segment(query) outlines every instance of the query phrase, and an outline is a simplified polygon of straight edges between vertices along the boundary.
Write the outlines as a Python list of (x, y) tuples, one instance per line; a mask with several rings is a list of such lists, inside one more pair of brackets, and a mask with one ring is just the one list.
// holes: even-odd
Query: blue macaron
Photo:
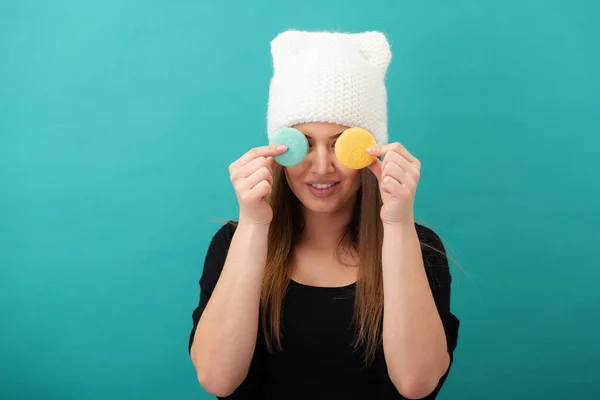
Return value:
[(305, 135), (295, 128), (282, 128), (272, 134), (269, 141), (271, 145), (278, 144), (282, 144), (288, 147), (287, 151), (280, 155), (274, 156), (274, 160), (282, 166), (293, 166), (299, 164), (305, 157), (308, 151), (308, 141)]

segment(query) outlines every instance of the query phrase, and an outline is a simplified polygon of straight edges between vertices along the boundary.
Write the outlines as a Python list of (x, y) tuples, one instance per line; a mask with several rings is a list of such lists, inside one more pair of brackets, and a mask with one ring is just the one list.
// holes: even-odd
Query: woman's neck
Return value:
[(348, 210), (342, 210), (337, 213), (320, 213), (304, 209), (304, 229), (299, 242), (304, 246), (308, 246), (319, 249), (326, 250), (337, 248), (340, 239), (342, 235), (347, 228), (352, 216), (352, 209)]

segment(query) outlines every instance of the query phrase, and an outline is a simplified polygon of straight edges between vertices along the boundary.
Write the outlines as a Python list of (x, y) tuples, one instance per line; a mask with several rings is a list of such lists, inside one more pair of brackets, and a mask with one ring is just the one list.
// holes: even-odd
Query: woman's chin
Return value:
[(316, 213), (331, 214), (338, 212), (347, 206), (347, 203), (337, 196), (333, 197), (321, 198), (310, 198), (313, 197), (309, 195), (302, 199), (300, 201), (306, 210)]
[(310, 204), (304, 204), (304, 207), (309, 211), (316, 213), (330, 214), (334, 213), (340, 209), (333, 204), (312, 204), (308, 203)]

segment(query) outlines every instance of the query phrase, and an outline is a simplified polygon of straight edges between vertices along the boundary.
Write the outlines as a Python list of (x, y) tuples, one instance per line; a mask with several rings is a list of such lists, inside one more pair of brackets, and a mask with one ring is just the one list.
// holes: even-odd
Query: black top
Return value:
[[(338, 399), (350, 400), (367, 399), (405, 399), (395, 388), (388, 375), (383, 350), (380, 350), (375, 363), (366, 369), (362, 367), (360, 353), (354, 352), (352, 347), (353, 333), (351, 327), (355, 284), (335, 288), (313, 287), (291, 281), (282, 306), (282, 351), (269, 355), (260, 327), (254, 355), (247, 378), (228, 399), (270, 399), (301, 400)], [(450, 288), (451, 278), (446, 257), (422, 244), (422, 251), (428, 279), (446, 334), (448, 348), (452, 364), (454, 350), (457, 344), (459, 321), (450, 311)], [(236, 227), (226, 223), (214, 236), (209, 246), (200, 282), (200, 299), (198, 307), (192, 312), (193, 326), (189, 341), (191, 347), (196, 326), (220, 275)], [(417, 231), (421, 242), (445, 253), (441, 239), (430, 229), (418, 224)], [(435, 399), (449, 372), (447, 372), (431, 395), (425, 399)]]

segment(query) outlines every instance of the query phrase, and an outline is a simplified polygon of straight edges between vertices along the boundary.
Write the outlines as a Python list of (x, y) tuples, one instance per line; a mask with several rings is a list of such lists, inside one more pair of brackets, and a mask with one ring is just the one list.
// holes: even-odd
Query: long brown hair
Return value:
[[(362, 349), (364, 359), (368, 364), (374, 359), (382, 342), (383, 300), (383, 291), (381, 251), (383, 240), (383, 227), (379, 215), (382, 203), (376, 177), (367, 169), (362, 169), (361, 174), (361, 185), (357, 197), (352, 218), (339, 242), (349, 238), (354, 250), (358, 255), (358, 265), (359, 269), (354, 308), (355, 349)], [(302, 232), (304, 224), (299, 202), (288, 185), (283, 168), (278, 166), (274, 173), (273, 186), (270, 202), (274, 213), (269, 232), (267, 258), (261, 296), (261, 325), (269, 351), (282, 348), (281, 321), (282, 304), (290, 279), (290, 258), (294, 243)]]

